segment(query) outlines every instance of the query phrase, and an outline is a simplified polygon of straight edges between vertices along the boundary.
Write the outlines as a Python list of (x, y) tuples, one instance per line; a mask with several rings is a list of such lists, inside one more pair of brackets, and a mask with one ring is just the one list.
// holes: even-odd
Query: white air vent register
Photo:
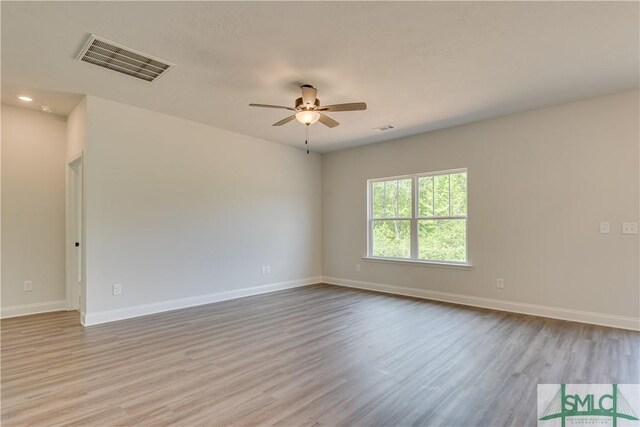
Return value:
[(153, 82), (166, 73), (174, 64), (169, 62), (138, 51), (94, 35), (91, 35), (78, 56), (77, 60), (88, 63), (121, 73), (150, 82)]

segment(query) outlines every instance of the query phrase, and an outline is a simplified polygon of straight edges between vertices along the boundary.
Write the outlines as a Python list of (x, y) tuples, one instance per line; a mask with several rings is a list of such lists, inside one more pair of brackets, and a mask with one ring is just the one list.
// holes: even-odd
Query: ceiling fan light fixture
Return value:
[(319, 120), (320, 116), (318, 112), (311, 110), (304, 110), (296, 113), (295, 116), (296, 120), (301, 123), (307, 125), (313, 124)]
[(367, 105), (363, 102), (347, 103), (328, 105), (321, 105), (320, 101), (317, 97), (317, 90), (308, 84), (301, 87), (302, 93), (302, 97), (297, 98), (294, 103), (294, 107), (266, 104), (249, 104), (250, 107), (272, 108), (288, 110), (294, 112), (291, 115), (273, 124), (272, 126), (282, 126), (295, 120), (307, 126), (318, 122), (327, 127), (334, 128), (339, 125), (339, 122), (324, 114), (326, 112), (362, 111), (367, 109)]

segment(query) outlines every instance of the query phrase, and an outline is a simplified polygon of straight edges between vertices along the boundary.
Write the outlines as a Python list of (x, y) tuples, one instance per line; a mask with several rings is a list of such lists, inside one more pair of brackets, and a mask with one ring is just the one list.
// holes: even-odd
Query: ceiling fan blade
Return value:
[(326, 126), (330, 128), (333, 128), (339, 125), (339, 122), (338, 122), (331, 118), (323, 114), (320, 113), (319, 122)]
[(272, 126), (281, 126), (295, 119), (295, 115), (291, 115), (273, 124)]
[(334, 112), (347, 111), (359, 111), (368, 109), (366, 103), (362, 102), (355, 103), (349, 103), (330, 105), (320, 107), (318, 111), (330, 111)]
[(255, 104), (253, 103), (248, 105), (251, 107), (271, 108), (276, 109), (284, 109), (292, 111), (296, 111), (294, 109), (290, 107), (273, 105), (263, 104)]
[(302, 95), (303, 105), (305, 106), (309, 106), (313, 107), (315, 105), (317, 94), (317, 89), (309, 85), (304, 85), (301, 87), (302, 91)]

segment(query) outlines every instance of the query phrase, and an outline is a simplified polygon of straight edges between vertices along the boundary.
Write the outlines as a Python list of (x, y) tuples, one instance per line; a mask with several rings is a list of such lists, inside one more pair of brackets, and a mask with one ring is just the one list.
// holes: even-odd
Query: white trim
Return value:
[(62, 311), (66, 309), (66, 300), (60, 300), (56, 301), (51, 301), (36, 303), (3, 307), (0, 310), (0, 318), (8, 318), (43, 313), (57, 311)]
[(89, 326), (158, 313), (213, 303), (282, 290), (306, 286), (322, 282), (321, 276), (276, 283), (220, 292), (197, 296), (158, 302), (92, 313), (86, 313), (81, 317), (81, 321), (84, 326)]
[(427, 290), (360, 281), (331, 277), (323, 277), (324, 283), (353, 288), (363, 289), (387, 293), (458, 304), (516, 313), (604, 326), (640, 331), (640, 318), (631, 317), (577, 310), (565, 308), (537, 305), (503, 300)]
[[(84, 225), (84, 174), (85, 170), (83, 150), (67, 162), (66, 173), (66, 187), (65, 194), (66, 202), (65, 225), (65, 288), (66, 310), (77, 310), (79, 307), (79, 286), (83, 286), (84, 274), (83, 268), (85, 252)], [(76, 206), (78, 194), (76, 192), (78, 178), (80, 185), (80, 193), (79, 198), (81, 218), (75, 218), (77, 211)], [(77, 271), (77, 266), (73, 266), (74, 261), (80, 262), (80, 272)], [(77, 240), (80, 244), (80, 250), (74, 248)], [(73, 169), (79, 167), (79, 172)], [(79, 226), (79, 231), (73, 229)]]
[(446, 267), (468, 269), (473, 268), (472, 264), (461, 262), (452, 262), (424, 261), (411, 259), (399, 258), (394, 258), (376, 257), (366, 256), (361, 258), (365, 261), (382, 262), (388, 262), (404, 264), (412, 264), (421, 266), (432, 267)]
[(79, 160), (83, 159), (84, 153), (84, 152), (82, 149), (81, 151), (69, 159), (67, 161), (67, 165), (70, 165), (78, 161)]
[(466, 168), (458, 168), (443, 170), (429, 172), (423, 173), (419, 173), (413, 174), (418, 178), (428, 176), (434, 176), (447, 175), (459, 173), (466, 173), (468, 172), (468, 168), (464, 167)]

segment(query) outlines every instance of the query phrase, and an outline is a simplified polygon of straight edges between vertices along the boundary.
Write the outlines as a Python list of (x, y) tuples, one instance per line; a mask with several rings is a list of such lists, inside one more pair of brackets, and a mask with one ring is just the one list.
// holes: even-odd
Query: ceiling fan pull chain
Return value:
[(309, 154), (309, 147), (308, 143), (309, 135), (309, 124), (307, 124), (305, 128), (306, 132), (305, 145), (307, 149), (307, 154)]

